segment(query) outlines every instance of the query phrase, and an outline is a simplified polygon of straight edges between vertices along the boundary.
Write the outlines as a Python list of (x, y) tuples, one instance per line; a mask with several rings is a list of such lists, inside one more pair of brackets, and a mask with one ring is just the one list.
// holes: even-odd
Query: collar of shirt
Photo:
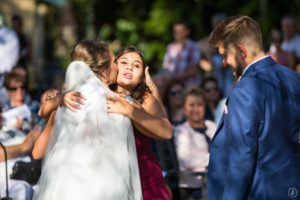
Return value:
[(265, 56), (261, 58), (254, 61), (248, 65), (247, 66), (243, 71), (242, 76), (243, 76), (248, 69), (254, 64), (263, 59), (270, 56), (267, 56), (269, 55)]

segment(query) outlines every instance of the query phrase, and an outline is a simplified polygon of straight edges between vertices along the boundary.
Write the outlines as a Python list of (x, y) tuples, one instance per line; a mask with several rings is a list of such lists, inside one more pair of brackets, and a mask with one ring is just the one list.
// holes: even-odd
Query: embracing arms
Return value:
[(53, 111), (54, 111), (61, 105), (65, 106), (69, 109), (74, 112), (76, 112), (76, 109), (80, 109), (79, 110), (82, 108), (78, 105), (81, 104), (85, 105), (83, 100), (86, 99), (81, 93), (74, 91), (70, 90), (72, 91), (68, 91), (62, 94), (57, 94), (59, 95), (54, 96), (48, 100), (41, 104), (38, 114), (42, 117), (48, 119)]
[(42, 159), (46, 150), (52, 134), (54, 127), (55, 118), (56, 114), (56, 110), (52, 112), (46, 126), (39, 137), (38, 138), (35, 143), (32, 151), (32, 155), (34, 159)]
[(151, 138), (158, 139), (170, 139), (172, 136), (172, 127), (169, 121), (168, 121), (166, 112), (160, 97), (158, 91), (149, 74), (146, 68), (145, 75), (146, 83), (150, 90), (151, 90), (151, 94), (147, 94), (144, 99), (142, 105), (136, 101), (132, 104), (130, 104), (122, 97), (111, 96), (107, 97), (108, 112), (115, 113), (123, 114), (129, 117), (132, 121), (135, 127), (142, 133), (147, 136)]

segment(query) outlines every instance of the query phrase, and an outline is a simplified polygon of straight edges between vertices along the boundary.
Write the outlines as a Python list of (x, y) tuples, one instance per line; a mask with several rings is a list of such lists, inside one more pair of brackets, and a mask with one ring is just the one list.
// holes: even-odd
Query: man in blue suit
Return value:
[(225, 110), (216, 133), (210, 146), (210, 160), (208, 172), (208, 200), (241, 200), (245, 199), (258, 200), (267, 200), (300, 199), (300, 145), (299, 141), (300, 125), (300, 75), (289, 69), (274, 62), (271, 57), (264, 54), (261, 31), (257, 22), (246, 16), (234, 16), (223, 21), (214, 29), (210, 36), (210, 43), (218, 48), (220, 53), (223, 57), (224, 64), (230, 65), (234, 70), (235, 75), (240, 78), (227, 100)]

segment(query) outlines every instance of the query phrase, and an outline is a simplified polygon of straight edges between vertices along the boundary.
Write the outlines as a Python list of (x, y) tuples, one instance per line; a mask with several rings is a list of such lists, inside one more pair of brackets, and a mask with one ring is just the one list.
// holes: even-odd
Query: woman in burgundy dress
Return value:
[[(143, 196), (144, 200), (162, 200), (169, 199), (165, 182), (163, 178), (161, 169), (156, 158), (150, 148), (150, 138), (161, 139), (169, 139), (172, 135), (172, 130), (171, 125), (167, 119), (167, 116), (158, 93), (158, 91), (149, 74), (144, 62), (143, 54), (137, 49), (134, 47), (130, 46), (124, 48), (116, 55), (117, 65), (119, 69), (117, 80), (117, 84), (118, 84), (116, 92), (122, 95), (129, 95), (124, 98), (116, 97), (107, 97), (108, 112), (123, 114), (131, 118), (134, 127), (134, 131), (140, 174)], [(125, 100), (129, 96), (133, 97), (132, 104)]]

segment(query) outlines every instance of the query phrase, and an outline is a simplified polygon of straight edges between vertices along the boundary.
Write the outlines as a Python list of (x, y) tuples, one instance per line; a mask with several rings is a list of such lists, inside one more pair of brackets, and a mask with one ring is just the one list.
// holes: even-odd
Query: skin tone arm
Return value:
[[(23, 143), (15, 145), (7, 146), (6, 147), (7, 155), (7, 159), (11, 159), (16, 157), (30, 152), (32, 148), (34, 143), (40, 134), (40, 130), (39, 132), (37, 125), (32, 131), (28, 133)], [(0, 160), (1, 162), (5, 160), (4, 152), (2, 148), (0, 150)]]
[(39, 137), (38, 138), (35, 143), (32, 151), (32, 155), (34, 159), (42, 159), (46, 150), (50, 139), (54, 128), (55, 117), (56, 115), (56, 110), (51, 113), (50, 117), (46, 126)]
[(124, 98), (116, 96), (108, 96), (107, 99), (108, 112), (112, 113), (116, 113), (123, 114), (129, 117), (132, 121), (136, 128), (145, 135), (151, 138), (158, 139), (170, 139), (172, 136), (172, 127), (170, 123), (167, 118), (167, 115), (159, 94), (157, 88), (152, 80), (147, 67), (145, 71), (145, 78), (146, 84), (150, 89), (152, 94), (147, 94), (144, 99), (144, 100), (141, 106), (136, 100), (132, 105), (127, 102)]
[[(157, 89), (150, 76), (147, 69), (146, 74), (146, 83), (150, 89), (153, 94), (148, 94), (144, 101), (142, 106), (137, 102), (134, 103), (134, 105), (129, 104), (125, 99), (117, 96), (112, 97), (108, 97), (108, 104), (111, 103), (112, 105), (108, 112), (114, 113), (118, 113), (126, 115), (131, 118), (136, 128), (147, 136), (152, 138), (159, 139), (170, 139), (172, 136), (172, 127), (168, 119)], [(76, 109), (80, 109), (80, 105), (79, 107), (77, 103), (84, 104), (82, 99), (86, 99), (84, 96), (77, 92), (73, 91), (68, 91), (62, 99), (63, 105), (64, 105), (74, 112), (76, 112)], [(52, 106), (55, 107), (55, 103), (54, 102)], [(49, 101), (45, 102), (50, 104)], [(59, 106), (56, 104), (56, 108)]]
[(83, 95), (78, 92), (74, 91), (69, 91), (62, 94), (57, 95), (47, 100), (41, 105), (39, 110), (38, 115), (44, 118), (49, 119), (50, 116), (52, 112), (58, 108), (61, 105), (65, 106), (71, 110), (71, 111), (76, 112), (76, 109), (81, 109), (78, 103), (84, 105), (84, 103), (83, 99), (86, 99)]
[(195, 74), (197, 74), (200, 69), (201, 69), (206, 72), (208, 72), (212, 70), (212, 64), (208, 61), (206, 59), (202, 58), (199, 63), (199, 66), (195, 66), (191, 68), (185, 72), (177, 76), (177, 78), (181, 79), (183, 80), (188, 78), (191, 77), (195, 76)]
[(125, 115), (129, 117), (132, 121), (135, 127), (141, 132), (145, 135), (151, 138), (158, 139), (170, 139), (172, 136), (172, 127), (170, 123), (166, 117), (165, 117), (160, 105), (156, 99), (149, 93), (141, 106), (136, 100), (133, 104), (129, 104), (123, 97), (112, 96), (108, 96), (107, 99), (108, 113), (116, 113)]
[(199, 70), (199, 67), (197, 66), (195, 66), (189, 69), (185, 72), (177, 76), (177, 78), (183, 80), (193, 76), (195, 76), (196, 72), (197, 74)]

